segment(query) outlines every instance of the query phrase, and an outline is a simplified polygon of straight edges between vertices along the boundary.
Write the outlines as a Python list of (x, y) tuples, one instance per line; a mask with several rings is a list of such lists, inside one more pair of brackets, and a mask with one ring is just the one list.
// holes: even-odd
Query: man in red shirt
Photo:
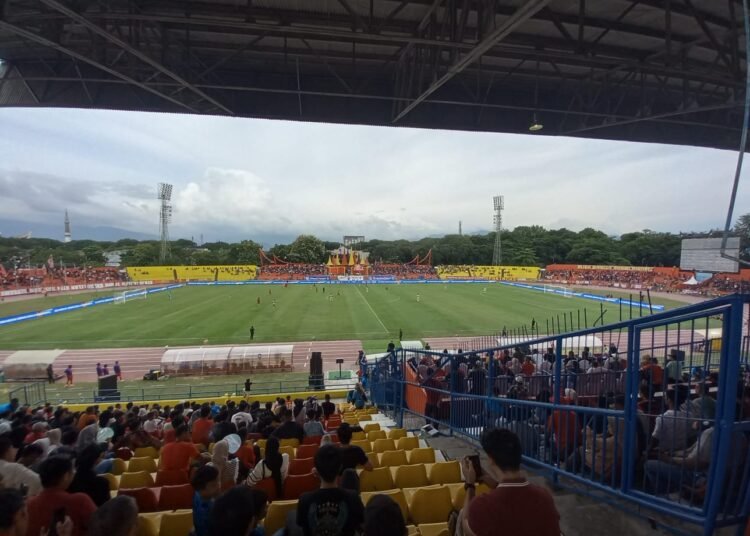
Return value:
[(529, 483), (521, 469), (522, 447), (517, 434), (505, 429), (488, 429), (482, 434), (481, 443), (489, 459), (489, 481), (497, 479), (497, 486), (493, 490), (479, 497), (474, 496), (477, 477), (470, 459), (466, 458), (462, 462), (466, 488), (465, 505), (461, 513), (463, 533), (467, 536), (498, 536), (502, 535), (527, 536), (560, 536), (559, 517), (552, 496), (546, 488)]
[(209, 435), (214, 424), (214, 422), (210, 417), (211, 409), (204, 405), (200, 410), (200, 418), (193, 423), (192, 430), (192, 442), (198, 444), (203, 444), (207, 446), (209, 443)]
[(177, 427), (175, 431), (176, 435), (176, 442), (168, 443), (161, 449), (161, 462), (160, 467), (164, 470), (187, 470), (192, 460), (199, 456), (198, 450), (193, 443), (187, 426), (183, 424)]
[(86, 534), (90, 519), (97, 507), (89, 496), (83, 493), (70, 493), (66, 491), (74, 477), (73, 464), (70, 458), (62, 456), (53, 456), (43, 461), (39, 468), (39, 474), (43, 490), (40, 494), (28, 500), (29, 523), (26, 536), (39, 536), (42, 530), (46, 533), (53, 522), (69, 517), (73, 524), (71, 536), (82, 536)]

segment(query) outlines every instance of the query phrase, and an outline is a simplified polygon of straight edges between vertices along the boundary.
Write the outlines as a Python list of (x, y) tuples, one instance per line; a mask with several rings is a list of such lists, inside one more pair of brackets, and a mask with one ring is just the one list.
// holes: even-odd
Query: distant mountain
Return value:
[[(31, 232), (34, 238), (50, 238), (63, 241), (63, 224), (49, 224), (0, 219), (0, 237), (15, 237)], [(77, 226), (73, 222), (72, 229), (72, 236), (74, 240), (87, 239), (101, 241), (115, 241), (126, 238), (141, 240), (157, 239), (159, 236), (108, 226)]]

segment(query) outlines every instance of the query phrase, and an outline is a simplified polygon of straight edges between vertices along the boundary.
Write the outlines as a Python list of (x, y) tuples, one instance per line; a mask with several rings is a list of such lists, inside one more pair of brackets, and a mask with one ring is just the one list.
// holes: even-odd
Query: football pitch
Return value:
[[(254, 343), (292, 341), (358, 339), (367, 347), (383, 348), (388, 340), (397, 340), (401, 330), (404, 340), (418, 340), (426, 337), (488, 335), (529, 325), (535, 318), (541, 333), (545, 333), (547, 319), (572, 313), (575, 321), (586, 318), (590, 326), (600, 315), (600, 302), (495, 284), (468, 284), (319, 285), (295, 285), (193, 286), (150, 295), (145, 299), (134, 299), (122, 304), (109, 304), (0, 327), (0, 349), (53, 349), (218, 344), (244, 344), (250, 342), (250, 326), (255, 328)], [(0, 304), (0, 316), (47, 308), (65, 302), (86, 301), (90, 296), (83, 294)], [(604, 303), (604, 324), (620, 320), (619, 305)], [(684, 305), (677, 302), (657, 300), (668, 308)]]

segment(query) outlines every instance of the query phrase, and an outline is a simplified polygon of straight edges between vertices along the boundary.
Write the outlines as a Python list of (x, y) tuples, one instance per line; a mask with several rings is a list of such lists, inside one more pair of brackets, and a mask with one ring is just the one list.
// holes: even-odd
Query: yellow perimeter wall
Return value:
[(257, 265), (217, 265), (215, 266), (162, 266), (128, 267), (127, 271), (129, 278), (133, 281), (173, 281), (177, 280), (242, 281), (255, 279), (257, 275)]
[(478, 278), (496, 280), (535, 280), (539, 278), (541, 269), (537, 267), (513, 266), (482, 266), (460, 265), (451, 265), (449, 266), (437, 266), (436, 270), (440, 279)]

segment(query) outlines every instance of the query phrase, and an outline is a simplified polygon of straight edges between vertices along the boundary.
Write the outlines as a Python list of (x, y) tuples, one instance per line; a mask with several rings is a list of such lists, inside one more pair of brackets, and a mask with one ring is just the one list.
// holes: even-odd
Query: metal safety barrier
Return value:
[(600, 498), (603, 493), (638, 510), (646, 509), (699, 527), (705, 535), (725, 526), (745, 527), (750, 511), (750, 340), (743, 332), (743, 314), (750, 296), (734, 295), (605, 326), (528, 339), (479, 351), (400, 349), (368, 366), (366, 380), (373, 402), (400, 425), (429, 423), (443, 432), (476, 441), (486, 428), (501, 427), (515, 431), (521, 440), (525, 463), (532, 465), (558, 483), (571, 483)]

